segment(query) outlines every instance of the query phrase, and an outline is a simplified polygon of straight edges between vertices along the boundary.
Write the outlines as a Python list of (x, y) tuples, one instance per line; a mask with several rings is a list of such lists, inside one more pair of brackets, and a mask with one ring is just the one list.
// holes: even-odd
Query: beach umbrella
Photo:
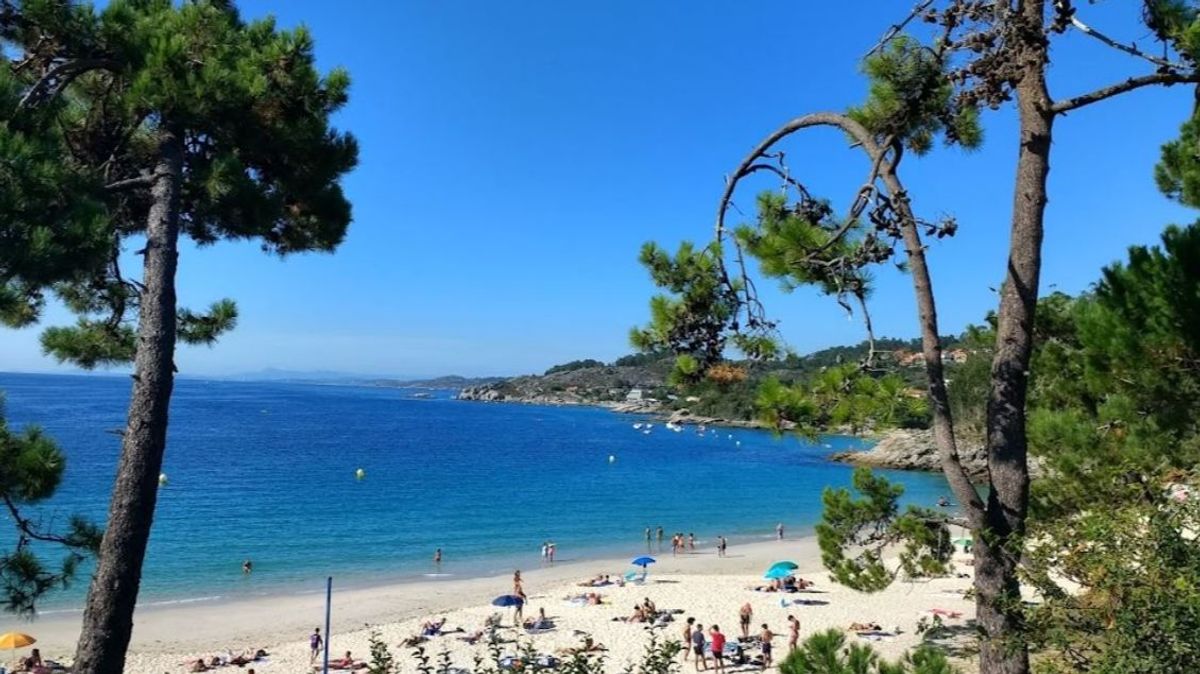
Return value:
[(786, 578), (792, 574), (792, 570), (781, 567), (772, 567), (764, 574), (764, 578), (774, 580)]
[(514, 595), (502, 595), (495, 598), (492, 602), (493, 606), (504, 607), (522, 606), (525, 602), (521, 597)]
[(656, 563), (656, 560), (650, 557), (643, 556), (632, 560), (631, 564), (642, 567), (644, 569), (650, 564)]
[(18, 632), (11, 632), (0, 635), (0, 649), (8, 649), (12, 652), (12, 656), (15, 662), (15, 649), (25, 647), (36, 643), (36, 639), (32, 636)]
[(774, 569), (779, 568), (789, 570), (789, 571), (798, 569), (799, 565), (792, 561), (779, 561), (772, 565), (769, 569)]

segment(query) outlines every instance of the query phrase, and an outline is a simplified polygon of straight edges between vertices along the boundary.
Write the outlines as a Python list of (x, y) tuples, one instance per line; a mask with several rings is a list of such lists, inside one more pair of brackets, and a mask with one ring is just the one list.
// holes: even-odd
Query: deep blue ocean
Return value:
[[(644, 419), (599, 409), (478, 403), (452, 400), (452, 391), (436, 392), (431, 399), (414, 397), (417, 391), (389, 388), (181, 379), (176, 382), (164, 470), (170, 482), (161, 489), (140, 597), (147, 604), (322, 590), (325, 576), (333, 575), (341, 586), (424, 578), (437, 572), (448, 578), (500, 573), (538, 564), (543, 540), (556, 542), (559, 560), (644, 553), (645, 526), (695, 533), (700, 542), (725, 534), (732, 542), (771, 537), (776, 522), (784, 522), (790, 536), (808, 534), (819, 517), (822, 488), (849, 484), (851, 469), (823, 458), (832, 451), (860, 445), (859, 439), (831, 436), (814, 443), (760, 431), (723, 429), (670, 431), (657, 422), (649, 436), (631, 427)], [(36, 509), (43, 522), (52, 523), (77, 512), (102, 521), (113, 479), (130, 386), (128, 377), (0, 374), (9, 427), (39, 424), (58, 441), (69, 461), (57, 495)], [(888, 472), (907, 487), (906, 500), (930, 505), (948, 489), (940, 474)], [(46, 612), (80, 607), (87, 576), (43, 604)], [(439, 570), (430, 561), (435, 547), (443, 548), (445, 559)], [(253, 560), (254, 574), (242, 576), (241, 562)], [(6, 528), (0, 540), (10, 546), (14, 535)]]

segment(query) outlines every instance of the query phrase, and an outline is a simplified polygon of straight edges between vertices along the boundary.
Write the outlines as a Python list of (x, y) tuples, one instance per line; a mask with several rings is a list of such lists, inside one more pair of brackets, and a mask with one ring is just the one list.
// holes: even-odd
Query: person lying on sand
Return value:
[(647, 617), (651, 617), (655, 616), (658, 612), (655, 604), (647, 597), (642, 604), (643, 611)]
[(874, 632), (883, 631), (880, 625), (872, 622), (864, 623), (852, 622), (849, 627), (850, 631), (859, 632)]
[(568, 656), (579, 654), (590, 653), (602, 651), (608, 651), (607, 647), (602, 644), (596, 643), (591, 636), (584, 637), (584, 643), (577, 647), (571, 647), (558, 650), (560, 654)]
[[(355, 661), (352, 657), (351, 651), (346, 651), (345, 656), (341, 659), (329, 661), (329, 669), (348, 670), (354, 670), (368, 667), (366, 663)], [(321, 671), (321, 666), (317, 665), (313, 667), (317, 671)]]
[(442, 629), (446, 622), (446, 618), (444, 616), (439, 620), (423, 621), (421, 628), (421, 636), (436, 636), (442, 633)]
[(603, 596), (594, 592), (589, 592), (589, 593), (567, 597), (566, 601), (573, 603), (584, 603), (588, 605), (599, 605), (603, 603)]
[(187, 671), (194, 672), (205, 672), (209, 670), (208, 666), (203, 658), (199, 658), (198, 660), (192, 661)]
[(537, 618), (532, 618), (524, 621), (523, 626), (526, 630), (545, 630), (553, 628), (553, 622), (546, 616), (544, 607), (539, 609), (539, 613)]
[[(400, 643), (401, 647), (406, 648), (413, 648), (427, 641), (428, 637), (421, 635), (414, 635), (403, 639)], [(331, 667), (333, 666), (331, 662)]]
[(933, 608), (928, 611), (930, 614), (941, 617), (946, 617), (954, 619), (961, 618), (962, 614), (961, 612), (938, 608)]

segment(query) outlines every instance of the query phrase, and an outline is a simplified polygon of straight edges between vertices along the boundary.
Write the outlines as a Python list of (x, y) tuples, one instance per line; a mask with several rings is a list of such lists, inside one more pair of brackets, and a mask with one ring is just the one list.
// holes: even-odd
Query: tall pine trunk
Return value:
[(176, 337), (176, 303), (175, 282), (183, 153), (181, 138), (175, 132), (163, 131), (160, 136), (159, 154), (151, 190), (152, 201), (147, 220), (144, 268), (132, 393), (117, 474), (96, 568), (87, 598), (73, 672), (80, 674), (120, 674), (124, 669), (126, 653), (131, 638), (134, 611), (157, 498), (158, 480), (163, 460), (174, 371), (173, 360)]
[(1016, 87), (1020, 140), (1006, 277), (1001, 290), (995, 351), (987, 410), (988, 469), (991, 483), (983, 531), (974, 546), (977, 617), (982, 633), (979, 670), (984, 674), (1026, 674), (1030, 671), (1017, 567), (1023, 548), (1029, 497), (1029, 479), (1026, 425), (1026, 405), (1029, 368), (1033, 345), (1034, 324), (1040, 279), (1041, 257), (1053, 119), (1044, 73), (1048, 60), (1044, 23), (1044, 2), (1031, 0), (1018, 5), (1025, 43), (1023, 73)]

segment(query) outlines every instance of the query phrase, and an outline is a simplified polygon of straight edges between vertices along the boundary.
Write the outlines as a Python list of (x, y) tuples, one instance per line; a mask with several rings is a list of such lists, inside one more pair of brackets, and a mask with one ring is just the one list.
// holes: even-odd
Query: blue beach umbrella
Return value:
[(782, 568), (790, 571), (798, 569), (799, 565), (792, 561), (779, 561), (772, 565), (770, 569)]
[(521, 597), (514, 595), (502, 595), (496, 598), (491, 602), (495, 606), (502, 607), (523, 606), (524, 601)]
[(647, 567), (647, 565), (652, 564), (656, 562), (656, 560), (650, 557), (643, 556), (632, 560), (631, 564), (633, 565), (642, 567), (643, 569)]
[(764, 574), (764, 578), (774, 580), (786, 578), (792, 574), (792, 570), (780, 567), (772, 567)]

